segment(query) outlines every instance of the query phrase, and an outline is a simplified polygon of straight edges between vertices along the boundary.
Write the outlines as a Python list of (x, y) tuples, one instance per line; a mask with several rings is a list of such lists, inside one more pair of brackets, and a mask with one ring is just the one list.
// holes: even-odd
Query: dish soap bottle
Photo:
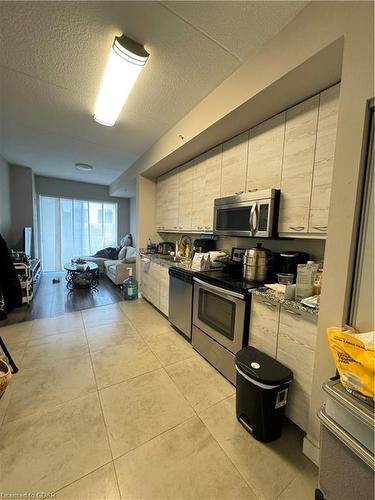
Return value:
[(300, 301), (305, 298), (313, 295), (315, 276), (317, 272), (319, 266), (313, 261), (309, 261), (305, 264), (299, 264), (297, 267), (296, 287), (295, 300)]
[(123, 283), (123, 296), (124, 300), (136, 300), (138, 297), (138, 284), (137, 280), (133, 277), (132, 272), (133, 274), (133, 270), (132, 268), (128, 268), (128, 272), (129, 274), (128, 278), (125, 279)]

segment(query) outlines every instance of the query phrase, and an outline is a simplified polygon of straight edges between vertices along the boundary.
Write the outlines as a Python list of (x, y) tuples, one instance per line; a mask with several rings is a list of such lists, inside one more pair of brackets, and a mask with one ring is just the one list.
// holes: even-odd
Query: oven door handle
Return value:
[(228, 290), (222, 288), (203, 281), (195, 277), (194, 276), (194, 281), (210, 290), (219, 294), (223, 296), (228, 296), (236, 298), (243, 300), (246, 299), (244, 295), (234, 291)]

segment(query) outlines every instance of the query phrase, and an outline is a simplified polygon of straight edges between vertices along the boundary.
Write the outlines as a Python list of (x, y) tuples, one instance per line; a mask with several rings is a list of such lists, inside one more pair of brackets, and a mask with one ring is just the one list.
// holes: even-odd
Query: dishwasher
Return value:
[(193, 279), (194, 273), (185, 269), (171, 266), (169, 269), (169, 276), (170, 280), (169, 289), (169, 309), (168, 318), (171, 324), (191, 342), (192, 316), (193, 288)]

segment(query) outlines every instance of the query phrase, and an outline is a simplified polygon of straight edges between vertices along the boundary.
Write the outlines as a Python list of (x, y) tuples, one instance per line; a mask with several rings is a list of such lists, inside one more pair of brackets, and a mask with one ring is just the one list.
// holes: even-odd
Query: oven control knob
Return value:
[(255, 369), (259, 369), (260, 368), (260, 364), (256, 362), (252, 362), (251, 365), (251, 367)]

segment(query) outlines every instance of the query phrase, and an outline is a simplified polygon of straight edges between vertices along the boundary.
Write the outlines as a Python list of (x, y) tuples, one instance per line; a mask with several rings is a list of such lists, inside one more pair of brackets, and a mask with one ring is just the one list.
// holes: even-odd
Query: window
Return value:
[(40, 235), (42, 267), (44, 271), (58, 271), (63, 269), (63, 265), (74, 257), (79, 256), (92, 255), (102, 248), (117, 245), (117, 203), (111, 203), (40, 196)]

